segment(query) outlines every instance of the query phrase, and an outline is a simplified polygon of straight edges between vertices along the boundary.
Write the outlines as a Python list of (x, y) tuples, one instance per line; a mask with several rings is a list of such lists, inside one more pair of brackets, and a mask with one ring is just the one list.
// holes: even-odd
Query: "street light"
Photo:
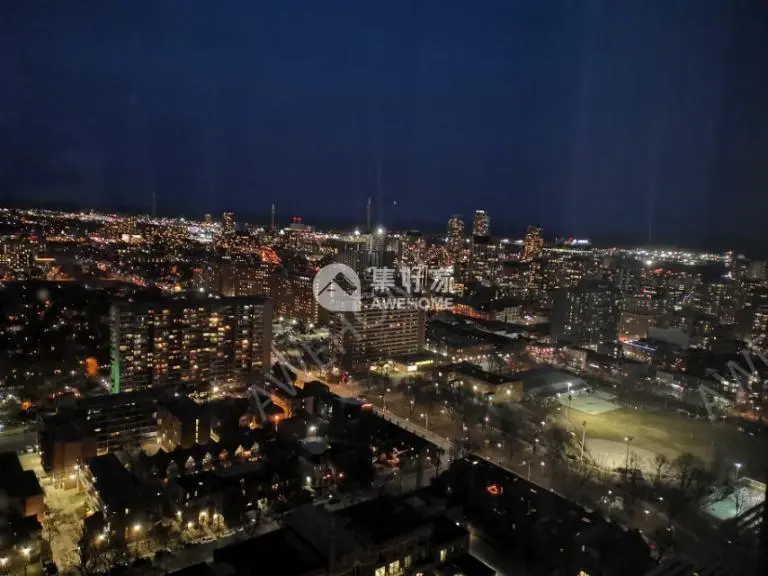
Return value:
[(26, 547), (22, 549), (22, 552), (25, 558), (24, 572), (25, 576), (27, 575), (27, 572), (29, 561), (31, 549), (30, 547)]
[(624, 438), (625, 441), (627, 446), (626, 451), (626, 456), (625, 473), (628, 474), (629, 466), (629, 452), (630, 444), (633, 440), (634, 438), (632, 436), (628, 436)]
[(586, 434), (586, 430), (587, 422), (585, 421), (584, 420), (582, 424), (583, 428), (583, 432), (581, 445), (580, 462), (581, 463), (583, 462), (584, 450), (585, 446)]
[(428, 430), (429, 422), (429, 414), (427, 413), (422, 413), (421, 412), (420, 417), (425, 419), (425, 429)]
[(738, 462), (735, 462), (734, 465), (736, 469), (736, 481), (740, 480), (739, 479), (740, 470), (742, 466), (742, 463)]

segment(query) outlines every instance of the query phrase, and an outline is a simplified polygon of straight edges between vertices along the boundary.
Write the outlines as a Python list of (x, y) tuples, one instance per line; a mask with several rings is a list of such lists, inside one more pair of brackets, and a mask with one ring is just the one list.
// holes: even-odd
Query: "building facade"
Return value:
[(476, 210), (473, 219), (473, 230), (472, 232), (474, 236), (490, 236), (490, 218), (488, 214), (485, 210)]
[(270, 365), (271, 332), (273, 304), (271, 300), (263, 297), (183, 298), (160, 297), (145, 299), (125, 299), (114, 303), (110, 312), (110, 330), (113, 392), (129, 391), (188, 382), (230, 382), (262, 373)]
[(352, 313), (336, 313), (331, 315), (330, 324), (330, 336), (331, 348), (334, 364), (344, 369), (357, 371), (367, 367), (373, 361), (393, 358), (421, 351), (424, 347), (426, 315), (424, 310), (413, 308), (387, 310), (375, 306), (373, 299), (364, 299), (358, 312)]
[(551, 325), (552, 337), (558, 342), (567, 342), (583, 345), (595, 345), (616, 341), (620, 307), (620, 298), (619, 293), (612, 284), (601, 281), (584, 281), (574, 288), (564, 288), (557, 291), (552, 312)]

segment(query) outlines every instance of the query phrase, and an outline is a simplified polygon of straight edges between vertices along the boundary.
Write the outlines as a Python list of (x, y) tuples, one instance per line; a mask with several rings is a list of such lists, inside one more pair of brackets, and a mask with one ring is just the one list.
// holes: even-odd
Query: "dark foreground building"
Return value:
[(298, 509), (289, 516), (284, 528), (255, 539), (214, 551), (214, 562), (233, 569), (236, 575), (283, 576), (348, 575), (369, 576), (397, 576), (407, 574), (457, 574), (456, 566), (465, 566), (465, 575), (488, 576), (494, 572), (469, 555), (469, 532), (445, 517), (445, 502), (436, 497), (429, 488), (401, 497), (384, 496), (335, 512), (310, 504)]

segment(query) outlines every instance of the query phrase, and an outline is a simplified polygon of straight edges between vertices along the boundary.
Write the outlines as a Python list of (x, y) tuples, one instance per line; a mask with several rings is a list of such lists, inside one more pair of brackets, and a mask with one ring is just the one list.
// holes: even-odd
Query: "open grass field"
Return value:
[(768, 448), (768, 441), (762, 438), (752, 437), (740, 432), (731, 424), (692, 419), (675, 413), (623, 409), (592, 415), (574, 410), (570, 412), (564, 407), (555, 413), (565, 426), (573, 430), (582, 430), (582, 423), (586, 422), (587, 437), (622, 442), (627, 435), (633, 437), (632, 446), (655, 453), (663, 453), (673, 458), (687, 451), (710, 462), (717, 450), (728, 460), (743, 463), (743, 472), (760, 479), (765, 478), (764, 461)]

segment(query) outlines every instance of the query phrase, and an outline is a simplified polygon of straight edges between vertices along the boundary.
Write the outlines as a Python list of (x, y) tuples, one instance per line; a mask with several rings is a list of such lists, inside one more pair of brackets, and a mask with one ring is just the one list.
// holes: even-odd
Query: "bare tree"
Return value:
[(697, 468), (698, 469), (706, 468), (704, 462), (699, 458), (690, 453), (684, 453), (674, 460), (673, 464), (679, 484), (679, 488), (685, 493), (689, 493), (691, 486), (694, 481)]
[(94, 535), (83, 531), (80, 535), (73, 568), (82, 576), (91, 576), (107, 572), (115, 565), (121, 562), (128, 562), (133, 559), (125, 541), (121, 539), (110, 539), (101, 535)]
[(671, 467), (671, 462), (668, 456), (662, 453), (656, 453), (653, 460), (654, 472), (653, 483), (655, 487), (659, 488), (669, 472)]
[(42, 518), (43, 537), (50, 543), (52, 543), (55, 534), (58, 532), (57, 527), (58, 523), (55, 510), (50, 507), (47, 502), (44, 507), (43, 520)]
[(622, 491), (624, 502), (624, 510), (628, 517), (631, 526), (635, 517), (637, 505), (641, 497), (644, 484), (639, 467), (639, 462), (635, 453), (630, 453), (629, 466), (625, 471), (622, 483)]

